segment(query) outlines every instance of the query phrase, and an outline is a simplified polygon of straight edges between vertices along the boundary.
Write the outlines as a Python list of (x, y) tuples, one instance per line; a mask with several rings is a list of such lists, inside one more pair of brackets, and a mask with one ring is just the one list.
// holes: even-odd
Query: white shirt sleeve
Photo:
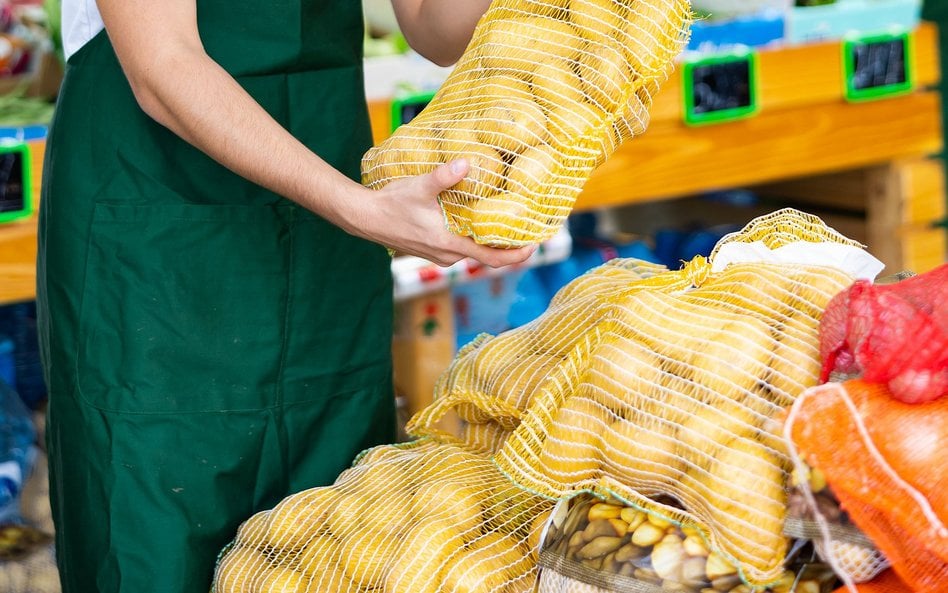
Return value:
[(62, 0), (61, 4), (62, 14), (62, 31), (64, 52), (66, 60), (94, 37), (105, 27), (94, 0)]

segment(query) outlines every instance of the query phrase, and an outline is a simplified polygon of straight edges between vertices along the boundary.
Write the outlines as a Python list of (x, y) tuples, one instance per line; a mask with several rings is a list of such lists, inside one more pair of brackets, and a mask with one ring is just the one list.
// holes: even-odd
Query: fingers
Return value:
[(533, 245), (512, 249), (499, 249), (477, 244), (472, 242), (473, 246), (470, 250), (467, 256), (485, 265), (496, 268), (522, 263), (531, 257), (538, 247)]
[(469, 162), (465, 159), (459, 159), (439, 166), (429, 174), (423, 176), (424, 191), (437, 195), (455, 185), (463, 179), (469, 170)]

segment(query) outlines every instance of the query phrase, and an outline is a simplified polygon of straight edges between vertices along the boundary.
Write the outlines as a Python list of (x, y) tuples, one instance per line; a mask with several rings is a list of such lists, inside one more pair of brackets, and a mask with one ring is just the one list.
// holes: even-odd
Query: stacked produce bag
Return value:
[[(798, 473), (819, 472), (822, 477), (815, 487), (810, 479), (800, 484), (810, 515), (819, 527), (813, 536), (849, 590), (870, 593), (933, 593), (943, 591), (948, 581), (948, 395), (948, 308), (943, 301), (948, 289), (948, 264), (932, 271), (891, 285), (874, 285), (860, 281), (832, 300), (824, 316), (821, 338), (825, 375), (842, 381), (811, 388), (799, 397), (789, 412), (784, 429)], [(868, 545), (852, 541), (854, 528), (867, 535)], [(875, 576), (891, 564), (892, 569)]]
[(556, 296), (547, 312), (533, 323), (494, 338), (483, 338), (462, 351), (439, 385), (438, 401), (409, 427), (416, 432), (432, 431), (449, 407), (470, 423), (467, 433), (471, 446), (482, 446), (481, 433), (494, 434), (495, 461), (503, 473), (527, 489), (556, 500), (587, 491), (630, 504), (663, 521), (694, 530), (747, 584), (764, 586), (782, 576), (788, 543), (783, 533), (790, 463), (776, 417), (806, 388), (818, 384), (821, 368), (819, 330), (821, 314), (831, 299), (852, 284), (868, 257), (857, 245), (824, 226), (819, 220), (788, 209), (754, 221), (739, 233), (722, 239), (709, 262), (699, 257), (679, 271), (660, 271), (655, 267), (619, 260), (597, 269), (568, 285)]
[[(418, 591), (436, 593), (584, 590), (553, 554), (626, 581), (597, 580), (599, 590), (665, 590), (790, 593), (803, 581), (819, 586), (826, 574), (807, 574), (799, 564), (800, 551), (783, 532), (792, 464), (780, 430), (780, 417), (802, 392), (818, 383), (821, 369), (819, 323), (826, 305), (859, 277), (874, 277), (881, 266), (858, 246), (810, 216), (788, 209), (752, 222), (744, 230), (721, 241), (708, 261), (698, 257), (677, 272), (636, 260), (615, 260), (573, 281), (558, 293), (546, 313), (530, 324), (495, 337), (483, 336), (462, 350), (439, 382), (436, 402), (409, 422), (415, 443), (370, 449), (331, 486), (301, 492), (247, 521), (219, 562), (215, 593)], [(468, 428), (458, 437), (438, 430), (439, 420), (450, 412), (464, 417)]]
[(646, 130), (653, 95), (667, 75), (673, 59), (686, 44), (691, 12), (688, 0), (495, 0), (477, 25), (471, 44), (425, 111), (365, 155), (362, 166), (363, 180), (369, 187), (380, 187), (395, 179), (429, 172), (440, 164), (458, 158), (468, 158), (472, 167), (466, 179), (439, 197), (447, 225), (454, 232), (487, 244), (507, 247), (536, 243), (551, 237), (563, 223), (588, 176), (622, 143)]

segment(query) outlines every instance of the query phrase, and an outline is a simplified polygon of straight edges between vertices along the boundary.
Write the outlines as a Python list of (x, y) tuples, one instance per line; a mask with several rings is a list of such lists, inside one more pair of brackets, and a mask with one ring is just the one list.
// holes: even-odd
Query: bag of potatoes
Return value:
[(472, 166), (466, 178), (439, 197), (448, 227), (453, 232), (492, 246), (513, 247), (544, 241), (557, 232), (590, 174), (625, 140), (642, 133), (647, 126), (652, 97), (686, 40), (691, 14), (689, 0), (496, 0), (477, 24), (471, 42), (457, 66), (422, 113), (364, 156), (362, 165), (363, 183), (376, 189), (395, 179), (427, 173), (439, 164), (466, 157)]

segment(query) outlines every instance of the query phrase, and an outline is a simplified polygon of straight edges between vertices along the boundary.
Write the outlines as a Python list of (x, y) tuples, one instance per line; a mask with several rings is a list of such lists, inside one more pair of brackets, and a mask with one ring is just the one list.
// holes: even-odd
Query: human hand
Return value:
[(421, 257), (442, 266), (448, 266), (464, 258), (471, 258), (485, 265), (497, 268), (522, 262), (531, 256), (536, 249), (535, 245), (511, 249), (494, 248), (478, 244), (470, 238), (456, 235), (447, 230), (437, 196), (463, 179), (469, 168), (468, 161), (461, 159), (440, 166), (429, 174), (394, 181), (372, 194), (370, 204), (361, 212), (360, 221), (352, 232), (402, 253)]

